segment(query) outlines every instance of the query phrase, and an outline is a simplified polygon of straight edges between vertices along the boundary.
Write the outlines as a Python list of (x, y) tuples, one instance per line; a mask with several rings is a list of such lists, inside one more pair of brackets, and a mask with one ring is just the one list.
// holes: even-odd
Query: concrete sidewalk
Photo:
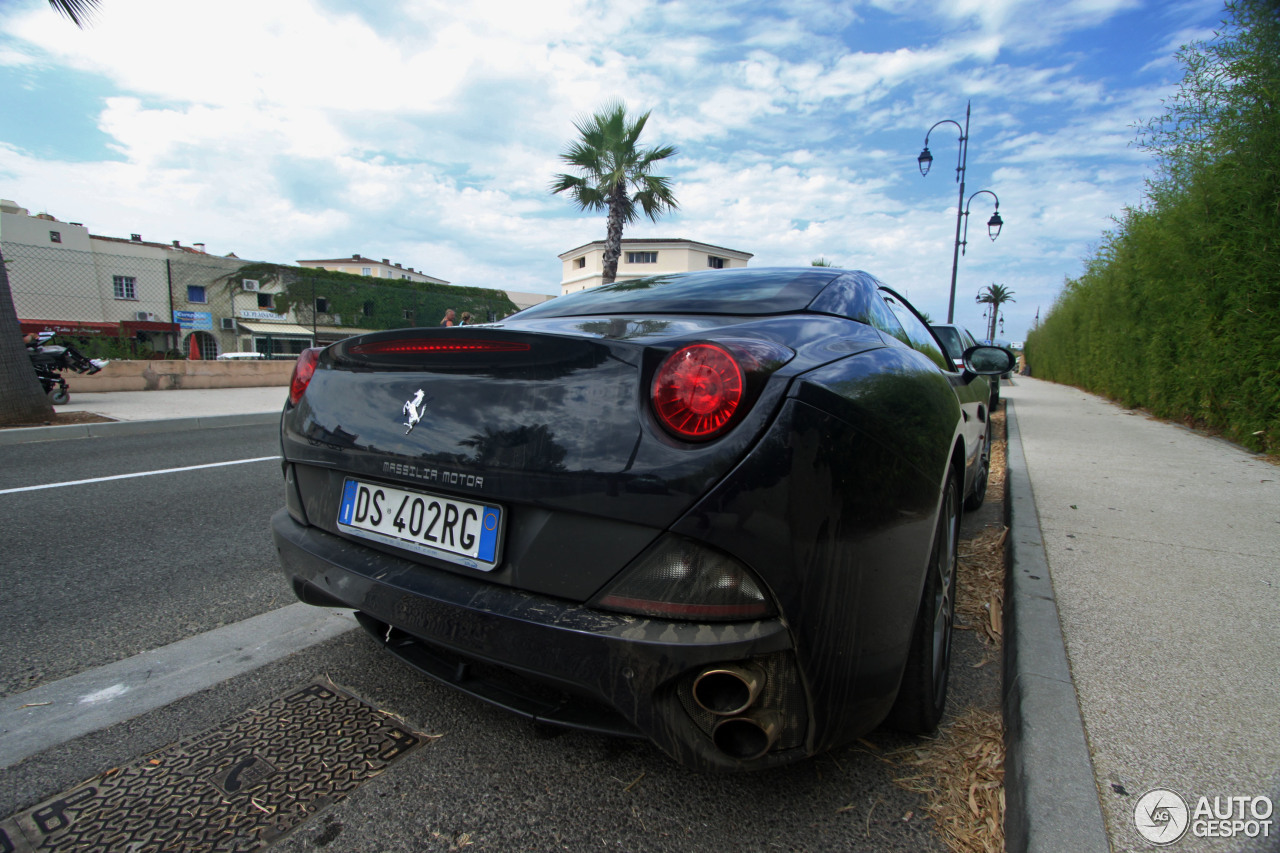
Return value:
[(0, 445), (97, 436), (159, 432), (206, 427), (233, 426), (275, 422), (279, 417), (288, 394), (288, 387), (267, 386), (208, 389), (94, 392), (73, 393), (68, 404), (54, 407), (57, 412), (86, 412), (113, 419), (113, 423), (44, 426), (27, 428), (0, 429)]
[(91, 392), (72, 393), (69, 404), (54, 407), (57, 412), (89, 412), (121, 421), (128, 421), (233, 415), (270, 412), (279, 414), (289, 393), (289, 388), (278, 386), (178, 390)]
[[(1112, 850), (1154, 850), (1136, 826), (1135, 808), (1148, 792), (1163, 788), (1185, 801), (1185, 835), (1171, 850), (1280, 850), (1280, 821), (1272, 810), (1280, 804), (1280, 468), (1234, 445), (1129, 411), (1073, 388), (1018, 376), (1003, 392), (1020, 441), (1059, 618), (1092, 765), (1092, 777)], [(1031, 810), (1024, 850), (1078, 849), (1072, 836), (1046, 832), (1056, 797), (1056, 819), (1088, 831), (1089, 815), (1062, 814), (1062, 804), (1081, 792), (1070, 790), (1070, 772), (1061, 783), (1018, 807)], [(1011, 749), (1031, 749), (1042, 761), (1024, 768), (1032, 785), (1059, 770), (1048, 758), (1070, 736), (1069, 725), (1033, 725)], [(1195, 821), (1200, 797), (1226, 811), (1228, 797), (1247, 798), (1231, 807), (1245, 824), (1230, 838), (1205, 836), (1229, 828)], [(1070, 695), (1051, 674), (1038, 683), (1029, 677), (1032, 715), (1045, 712), (1044, 697), (1056, 695), (1056, 710), (1069, 712)], [(1032, 575), (1015, 554), (1013, 598)], [(1034, 666), (1025, 647), (1010, 650)], [(1032, 627), (1044, 634), (1055, 627), (1046, 623)], [(1010, 791), (1011, 809), (1024, 791)]]

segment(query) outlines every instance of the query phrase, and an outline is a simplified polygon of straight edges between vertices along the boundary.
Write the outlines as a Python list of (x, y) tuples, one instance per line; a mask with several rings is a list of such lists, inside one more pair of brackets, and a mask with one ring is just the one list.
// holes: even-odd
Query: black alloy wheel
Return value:
[(981, 507), (985, 500), (990, 475), (992, 430), (990, 421), (988, 416), (978, 468), (972, 490), (964, 500), (963, 507), (965, 511), (974, 511)]
[(892, 728), (914, 734), (927, 734), (936, 730), (945, 709), (954, 619), (960, 521), (960, 496), (956, 475), (952, 470), (946, 482), (921, 603), (898, 696), (885, 722)]

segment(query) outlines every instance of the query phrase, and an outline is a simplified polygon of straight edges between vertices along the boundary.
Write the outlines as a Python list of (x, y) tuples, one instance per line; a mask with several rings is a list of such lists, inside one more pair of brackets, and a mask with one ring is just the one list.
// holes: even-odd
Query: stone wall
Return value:
[(295, 361), (271, 361), (161, 360), (111, 361), (99, 374), (83, 375), (67, 370), (63, 374), (72, 392), (88, 393), (92, 392), (282, 386), (288, 385)]

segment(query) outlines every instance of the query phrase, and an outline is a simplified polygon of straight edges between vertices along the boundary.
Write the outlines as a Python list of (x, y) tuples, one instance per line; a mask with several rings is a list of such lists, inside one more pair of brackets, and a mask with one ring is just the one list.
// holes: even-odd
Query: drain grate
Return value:
[(279, 838), (322, 808), (338, 800), (428, 738), (405, 728), (390, 716), (325, 683), (316, 683), (249, 711), (201, 735), (108, 772), (0, 822), (0, 853), (81, 851), (143, 853), (166, 851), (255, 851)]

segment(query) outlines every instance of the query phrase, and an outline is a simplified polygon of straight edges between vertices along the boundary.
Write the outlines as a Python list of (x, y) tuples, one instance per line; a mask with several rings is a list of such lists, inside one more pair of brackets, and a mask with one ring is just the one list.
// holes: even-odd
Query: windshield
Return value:
[(603, 314), (702, 313), (740, 315), (763, 315), (796, 312), (804, 309), (838, 273), (821, 269), (766, 269), (721, 270), (674, 274), (617, 282), (569, 294), (529, 308), (519, 314), (522, 319)]

